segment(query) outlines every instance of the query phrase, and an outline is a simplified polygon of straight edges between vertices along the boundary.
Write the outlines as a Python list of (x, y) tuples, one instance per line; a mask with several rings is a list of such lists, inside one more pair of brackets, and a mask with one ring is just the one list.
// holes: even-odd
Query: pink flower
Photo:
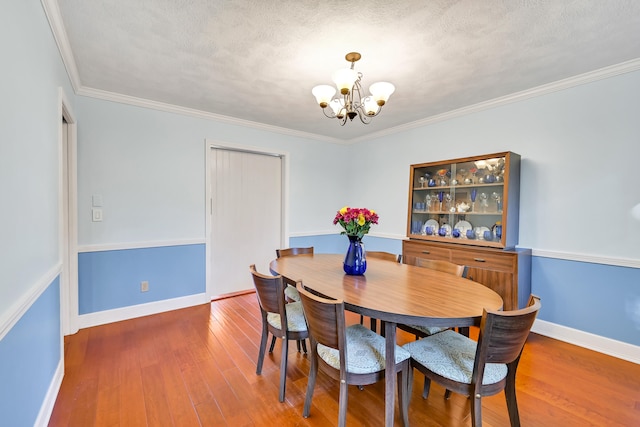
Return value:
[(371, 224), (378, 224), (379, 217), (375, 211), (364, 208), (351, 208), (346, 206), (338, 211), (333, 221), (334, 225), (339, 223), (345, 229), (340, 233), (352, 236), (357, 236), (361, 238), (369, 232)]

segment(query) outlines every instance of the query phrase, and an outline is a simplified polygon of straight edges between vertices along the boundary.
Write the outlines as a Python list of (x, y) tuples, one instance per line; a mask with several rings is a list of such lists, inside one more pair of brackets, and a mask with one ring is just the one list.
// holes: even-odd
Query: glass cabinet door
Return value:
[(503, 248), (515, 246), (517, 239), (519, 193), (518, 192), (520, 159), (517, 154), (508, 152), (484, 156), (480, 156), (455, 160), (411, 165), (411, 172), (409, 216), (407, 231), (410, 238), (450, 242)]

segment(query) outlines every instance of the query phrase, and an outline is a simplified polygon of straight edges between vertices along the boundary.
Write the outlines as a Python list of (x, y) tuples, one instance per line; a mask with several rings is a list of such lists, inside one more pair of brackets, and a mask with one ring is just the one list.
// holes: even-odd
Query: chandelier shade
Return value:
[[(348, 119), (353, 120), (357, 115), (362, 123), (369, 124), (372, 117), (377, 116), (395, 90), (395, 86), (388, 82), (376, 82), (369, 86), (370, 95), (365, 95), (361, 85), (362, 73), (354, 71), (354, 65), (361, 57), (360, 53), (350, 52), (344, 58), (351, 63), (350, 68), (339, 69), (333, 73), (332, 78), (336, 87), (328, 85), (317, 85), (311, 90), (318, 104), (323, 110), (324, 115), (329, 118), (338, 118), (340, 125), (344, 125)], [(338, 98), (333, 97), (338, 91)]]
[(318, 103), (322, 108), (326, 107), (332, 99), (336, 92), (336, 88), (328, 85), (317, 85), (312, 90), (312, 94), (315, 96)]
[(378, 82), (373, 84), (369, 87), (369, 91), (370, 91), (373, 97), (379, 106), (383, 106), (389, 98), (391, 94), (395, 91), (395, 87), (391, 83), (385, 82)]
[(345, 95), (349, 93), (355, 82), (358, 78), (358, 73), (352, 69), (346, 68), (338, 70), (333, 73), (332, 78), (336, 86), (342, 95)]

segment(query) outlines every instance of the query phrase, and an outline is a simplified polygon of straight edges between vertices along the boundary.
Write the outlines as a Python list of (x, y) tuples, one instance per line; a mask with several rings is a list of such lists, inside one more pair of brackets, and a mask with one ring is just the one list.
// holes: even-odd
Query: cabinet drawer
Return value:
[(517, 258), (509, 254), (481, 253), (479, 252), (473, 253), (465, 251), (452, 251), (451, 257), (451, 261), (457, 264), (465, 265), (471, 268), (475, 268), (491, 270), (508, 272), (510, 273), (515, 271), (515, 263)]
[(405, 242), (403, 250), (405, 263), (410, 264), (415, 264), (415, 258), (423, 258), (437, 260), (443, 260), (450, 261), (451, 257), (451, 250), (449, 249), (435, 246), (409, 242)]

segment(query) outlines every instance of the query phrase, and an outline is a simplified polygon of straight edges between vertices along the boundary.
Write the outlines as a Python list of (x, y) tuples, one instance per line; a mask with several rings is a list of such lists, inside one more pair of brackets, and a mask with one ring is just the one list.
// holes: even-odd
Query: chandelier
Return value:
[(332, 99), (336, 91), (335, 87), (328, 85), (318, 85), (313, 88), (312, 92), (326, 117), (338, 119), (341, 126), (345, 124), (348, 118), (352, 121), (357, 115), (363, 124), (369, 124), (372, 118), (378, 115), (395, 88), (393, 84), (386, 82), (375, 82), (369, 88), (371, 95), (365, 96), (361, 84), (362, 73), (354, 71), (354, 65), (362, 56), (357, 51), (346, 54), (345, 59), (352, 64), (349, 68), (340, 69), (333, 73), (332, 78), (340, 93), (337, 98)]

